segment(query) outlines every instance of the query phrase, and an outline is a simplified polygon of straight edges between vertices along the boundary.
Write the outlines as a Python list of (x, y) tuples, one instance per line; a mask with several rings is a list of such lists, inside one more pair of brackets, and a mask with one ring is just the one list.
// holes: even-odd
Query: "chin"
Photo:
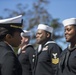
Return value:
[(40, 42), (38, 41), (35, 43), (40, 44)]
[(70, 40), (68, 39), (66, 39), (66, 42), (70, 42)]
[(37, 44), (40, 44), (38, 41)]

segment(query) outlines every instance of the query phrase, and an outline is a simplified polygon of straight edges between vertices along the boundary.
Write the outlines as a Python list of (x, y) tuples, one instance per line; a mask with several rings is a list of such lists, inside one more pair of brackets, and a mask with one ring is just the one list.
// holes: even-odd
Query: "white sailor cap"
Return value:
[(22, 33), (21, 31), (21, 36), (25, 37), (26, 36), (30, 36), (30, 31), (25, 30), (24, 29)]
[(0, 27), (8, 27), (21, 28), (23, 24), (23, 22), (22, 15), (21, 15), (11, 18), (0, 20)]
[(47, 25), (41, 24), (39, 24), (37, 29), (39, 29), (47, 31), (51, 33), (53, 32), (53, 28)]
[(76, 18), (68, 18), (70, 19), (66, 19), (62, 22), (64, 26), (71, 25), (76, 25)]

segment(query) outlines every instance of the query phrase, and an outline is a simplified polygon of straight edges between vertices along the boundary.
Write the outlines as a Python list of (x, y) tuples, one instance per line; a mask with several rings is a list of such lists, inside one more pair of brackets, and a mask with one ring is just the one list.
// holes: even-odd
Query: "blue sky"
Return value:
[[(52, 16), (54, 18), (59, 18), (60, 23), (61, 22), (65, 19), (67, 18), (76, 17), (76, 0), (50, 0), (50, 3), (49, 4), (45, 6), (48, 11)], [(7, 17), (5, 16), (9, 14), (3, 11), (5, 8), (13, 9), (16, 9), (16, 5), (19, 3), (25, 4), (29, 4), (29, 7), (31, 7), (32, 3), (36, 1), (37, 0), (0, 0), (0, 16), (2, 16)], [(66, 48), (66, 45), (63, 47)]]
[(76, 17), (76, 0), (52, 0), (50, 5), (49, 6), (48, 10), (49, 8), (49, 12), (51, 12), (52, 16), (55, 18), (60, 18), (61, 23), (64, 19), (72, 17)]
[[(64, 19), (72, 17), (76, 17), (76, 8), (75, 10), (76, 4), (76, 0), (50, 0), (50, 3), (46, 6), (45, 6), (48, 11), (52, 16), (54, 18), (59, 18), (60, 20), (61, 23)], [(25, 4), (29, 4), (30, 7), (32, 5), (32, 1), (33, 2), (37, 0), (5, 0), (7, 1), (4, 0), (0, 0), (0, 15), (3, 16), (8, 15), (4, 12), (2, 11), (6, 8), (15, 9), (17, 4), (20, 3)]]

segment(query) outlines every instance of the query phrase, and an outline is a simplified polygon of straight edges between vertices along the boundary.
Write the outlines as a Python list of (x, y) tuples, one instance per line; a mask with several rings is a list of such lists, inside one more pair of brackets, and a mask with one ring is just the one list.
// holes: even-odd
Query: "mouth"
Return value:
[(70, 38), (69, 37), (67, 34), (65, 37), (66, 40)]
[(38, 42), (39, 40), (40, 39), (35, 40)]
[(39, 39), (38, 37), (36, 40), (37, 42), (41, 40)]
[(68, 36), (70, 35), (65, 35), (66, 38), (70, 37)]
[(40, 40), (38, 37), (36, 40)]

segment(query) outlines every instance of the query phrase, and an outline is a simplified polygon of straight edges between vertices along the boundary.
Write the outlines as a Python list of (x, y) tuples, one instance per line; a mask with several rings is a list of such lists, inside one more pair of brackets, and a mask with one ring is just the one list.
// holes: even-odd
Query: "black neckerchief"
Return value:
[(61, 67), (62, 72), (66, 66), (67, 66), (70, 72), (70, 68), (68, 64), (69, 57), (72, 51), (74, 51), (76, 48), (76, 46), (72, 48), (68, 47), (67, 48), (62, 56), (61, 60), (60, 58), (59, 69)]

